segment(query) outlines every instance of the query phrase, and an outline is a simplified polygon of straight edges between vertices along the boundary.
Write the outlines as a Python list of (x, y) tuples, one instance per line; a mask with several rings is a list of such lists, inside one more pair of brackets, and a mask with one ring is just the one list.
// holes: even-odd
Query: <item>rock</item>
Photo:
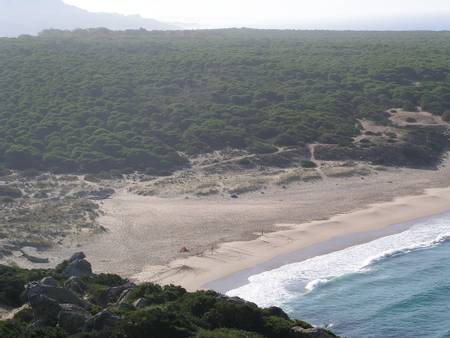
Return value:
[(76, 277), (81, 277), (90, 276), (93, 274), (91, 265), (88, 261), (83, 258), (84, 259), (76, 259), (69, 261), (68, 265), (64, 268), (62, 274), (69, 277), (75, 276)]
[(44, 295), (40, 294), (36, 294), (29, 298), (29, 302), (32, 308), (35, 320), (44, 324), (53, 325), (56, 323), (58, 315), (61, 309), (61, 308), (58, 302)]
[(271, 316), (275, 316), (280, 317), (284, 319), (289, 320), (289, 317), (281, 308), (277, 307), (269, 307), (271, 308), (267, 308), (266, 311), (269, 312)]
[(143, 308), (149, 305), (150, 302), (145, 298), (138, 298), (133, 304), (134, 307), (138, 309)]
[(117, 302), (117, 304), (122, 305), (120, 304), (125, 304), (130, 303), (131, 289), (128, 289), (124, 291), (123, 292), (120, 296)]
[(83, 191), (77, 192), (77, 193), (73, 195), (78, 198), (84, 198), (94, 200), (102, 200), (107, 199), (112, 196), (115, 192), (115, 190), (110, 188), (104, 188), (102, 189), (95, 190), (89, 191)]
[(60, 287), (51, 286), (42, 284), (38, 282), (31, 282), (26, 285), (26, 294), (31, 304), (31, 299), (36, 296), (44, 296), (49, 298), (53, 300), (58, 303), (74, 304), (84, 308), (89, 308), (91, 305), (80, 298), (70, 290)]
[(69, 334), (74, 334), (79, 332), (83, 329), (85, 325), (87, 320), (89, 319), (90, 315), (87, 311), (82, 308), (72, 304), (61, 304), (61, 310), (58, 315), (58, 326)]
[(236, 199), (240, 197), (236, 194), (232, 194), (230, 197), (234, 199)]
[(120, 317), (115, 315), (108, 311), (102, 311), (89, 318), (85, 326), (86, 331), (98, 331), (108, 327), (112, 327), (116, 325), (121, 319)]
[(27, 259), (29, 261), (36, 264), (44, 264), (49, 263), (49, 259), (36, 256), (29, 254), (22, 249), (22, 250), (19, 251), (21, 252), (23, 257)]
[(106, 301), (105, 299), (106, 304), (111, 303), (116, 303), (124, 292), (130, 290), (136, 286), (132, 283), (126, 283), (126, 284), (119, 286), (115, 287), (111, 287), (107, 292), (106, 297)]
[(44, 277), (40, 282), (40, 284), (48, 286), (58, 287), (59, 285), (58, 281), (52, 277)]
[(338, 337), (336, 336), (328, 331), (328, 330), (320, 328), (310, 328), (306, 329), (301, 327), (293, 327), (291, 330), (292, 334), (292, 338), (334, 338)]
[(87, 287), (82, 281), (80, 277), (72, 276), (64, 283), (64, 287), (68, 289), (77, 294), (82, 295), (86, 292), (87, 288)]
[(73, 254), (69, 260), (69, 262), (72, 262), (77, 260), (81, 260), (86, 258), (86, 254), (85, 256), (84, 252), (77, 252)]

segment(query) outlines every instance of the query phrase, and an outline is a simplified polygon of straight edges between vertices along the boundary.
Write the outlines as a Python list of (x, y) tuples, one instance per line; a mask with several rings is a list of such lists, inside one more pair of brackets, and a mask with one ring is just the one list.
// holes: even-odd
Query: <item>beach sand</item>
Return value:
[[(367, 176), (333, 177), (329, 176), (319, 181), (292, 184), (285, 188), (275, 187), (242, 195), (237, 200), (228, 196), (188, 197), (182, 196), (172, 197), (140, 196), (130, 191), (129, 187), (119, 190), (111, 199), (105, 200), (101, 206), (104, 214), (99, 220), (100, 224), (107, 229), (106, 233), (58, 248), (48, 253), (51, 262), (55, 263), (68, 256), (75, 250), (84, 251), (97, 272), (116, 273), (140, 282), (148, 281), (179, 284), (190, 290), (198, 289), (215, 280), (251, 267), (275, 257), (336, 238), (379, 229), (450, 210), (450, 168), (450, 161), (447, 160), (438, 170), (430, 170), (399, 168), (381, 168)], [(184, 247), (190, 252), (179, 252)]]
[[(194, 256), (173, 261), (168, 266), (148, 267), (134, 277), (138, 282), (153, 281), (163, 284), (180, 284), (189, 290), (194, 290), (204, 288), (213, 288), (220, 291), (225, 291), (240, 285), (231, 285), (225, 286), (221, 283), (214, 282), (230, 275), (258, 265), (275, 257), (291, 253), (329, 241), (330, 245), (322, 247), (323, 253), (368, 241), (388, 234), (392, 231), (402, 231), (411, 221), (450, 211), (450, 188), (427, 189), (425, 193), (417, 196), (409, 196), (397, 198), (393, 201), (375, 204), (365, 209), (334, 216), (326, 221), (317, 221), (295, 225), (289, 225), (290, 229), (277, 231), (263, 235), (254, 240), (226, 243), (221, 245), (218, 249), (200, 256)], [(286, 264), (286, 260), (273, 261), (271, 268)], [(345, 241), (335, 241), (331, 243), (331, 239), (340, 238), (344, 236), (353, 236)], [(365, 232), (368, 236), (355, 236)], [(389, 226), (398, 225), (390, 231)], [(373, 231), (384, 229), (387, 231)], [(321, 251), (315, 251), (316, 255)], [(309, 258), (305, 255), (303, 259)]]
[[(263, 188), (232, 198), (225, 193), (208, 196), (199, 196), (179, 192), (177, 183), (161, 190), (175, 192), (168, 196), (143, 196), (135, 193), (145, 183), (137, 181), (119, 182), (115, 187), (117, 192), (109, 199), (100, 202), (101, 216), (97, 222), (107, 231), (100, 234), (82, 234), (72, 237), (39, 255), (49, 259), (49, 264), (33, 264), (19, 257), (18, 264), (25, 267), (53, 267), (77, 251), (84, 251), (96, 272), (115, 273), (139, 282), (150, 281), (166, 284), (171, 283), (181, 285), (191, 290), (209, 287), (217, 280), (268, 261), (273, 262), (264, 268), (274, 268), (285, 263), (285, 259), (273, 259), (308, 249), (309, 255), (340, 249), (352, 243), (386, 235), (390, 231), (402, 231), (399, 227), (390, 226), (450, 210), (450, 162), (447, 158), (440, 168), (434, 170), (365, 166), (370, 173), (326, 162), (320, 164), (322, 179), (306, 182), (302, 181), (290, 183), (285, 186), (276, 183), (268, 184)], [(266, 173), (245, 173), (235, 179), (242, 181), (248, 176), (253, 180)], [(219, 173), (228, 180), (234, 180), (232, 173)], [(291, 259), (306, 259), (305, 255), (291, 255)], [(342, 175), (343, 169), (352, 171), (351, 175)], [(319, 244), (323, 245), (321, 251), (311, 249)], [(199, 176), (200, 184), (205, 176)]]

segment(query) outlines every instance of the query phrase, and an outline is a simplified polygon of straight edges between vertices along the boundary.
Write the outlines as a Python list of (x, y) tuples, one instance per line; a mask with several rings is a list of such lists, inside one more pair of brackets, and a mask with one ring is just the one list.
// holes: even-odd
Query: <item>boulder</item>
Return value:
[(119, 286), (115, 287), (111, 287), (107, 292), (106, 297), (106, 303), (116, 303), (124, 292), (130, 290), (136, 286), (132, 283), (126, 283), (126, 284)]
[(54, 325), (57, 321), (58, 315), (61, 309), (61, 308), (58, 302), (44, 295), (40, 294), (36, 294), (29, 298), (29, 302), (33, 312), (35, 321), (36, 321), (45, 325)]
[(86, 293), (87, 288), (86, 284), (82, 281), (80, 277), (72, 276), (64, 283), (64, 287), (79, 295), (84, 295), (85, 291)]
[(151, 303), (145, 298), (138, 298), (133, 304), (134, 307), (138, 309), (144, 308), (145, 307), (149, 305)]
[(58, 326), (69, 334), (74, 334), (80, 332), (84, 327), (90, 315), (87, 311), (80, 307), (72, 304), (60, 304), (61, 310), (58, 315)]
[(49, 298), (60, 304), (62, 303), (71, 304), (77, 305), (84, 308), (89, 308), (90, 304), (79, 298), (76, 294), (69, 290), (65, 288), (46, 285), (39, 282), (31, 282), (26, 285), (26, 294), (31, 304), (31, 299), (36, 296), (44, 296)]
[(121, 318), (108, 311), (101, 311), (88, 319), (85, 326), (85, 330), (89, 332), (92, 331), (98, 331), (108, 327), (112, 327), (119, 323), (121, 319)]
[(58, 287), (59, 285), (58, 281), (52, 277), (44, 277), (40, 282), (41, 285), (51, 286)]
[(125, 304), (129, 304), (131, 303), (130, 300), (132, 294), (131, 293), (131, 289), (128, 289), (124, 291), (123, 292), (120, 296), (117, 302), (118, 305)]
[(70, 260), (66, 267), (64, 269), (62, 273), (65, 276), (70, 277), (74, 276), (77, 277), (81, 277), (90, 276), (93, 274), (91, 265), (88, 261), (83, 258), (84, 259), (78, 259)]
[(72, 262), (77, 260), (81, 260), (86, 258), (86, 254), (85, 256), (84, 252), (77, 252), (73, 254), (69, 260), (69, 262)]
[(336, 336), (329, 331), (325, 329), (321, 328), (307, 328), (307, 329), (300, 327), (293, 327), (291, 330), (292, 334), (292, 338), (334, 338), (338, 337)]

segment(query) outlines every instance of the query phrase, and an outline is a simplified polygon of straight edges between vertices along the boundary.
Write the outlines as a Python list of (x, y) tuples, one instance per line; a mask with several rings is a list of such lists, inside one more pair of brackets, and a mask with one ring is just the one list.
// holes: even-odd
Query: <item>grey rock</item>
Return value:
[(120, 317), (115, 315), (108, 311), (102, 311), (89, 318), (85, 326), (86, 331), (96, 331), (101, 330), (108, 327), (112, 327), (118, 324), (121, 319)]
[(52, 277), (44, 277), (40, 282), (40, 284), (48, 286), (52, 286), (56, 287), (60, 285), (59, 284), (57, 280)]
[(42, 264), (49, 263), (49, 259), (47, 258), (40, 257), (29, 254), (23, 249), (21, 249), (20, 252), (21, 252), (23, 257), (25, 258), (29, 261), (36, 264)]
[(143, 298), (138, 298), (133, 304), (134, 307), (138, 309), (143, 308), (149, 305), (150, 303), (147, 299)]
[(69, 260), (69, 262), (72, 262), (77, 260), (81, 260), (86, 258), (86, 254), (85, 256), (84, 252), (77, 252), (73, 254)]
[(61, 309), (60, 305), (54, 300), (44, 295), (40, 294), (36, 294), (29, 298), (29, 302), (33, 312), (35, 320), (45, 325), (53, 325), (56, 323), (58, 315)]
[(293, 327), (291, 330), (292, 334), (292, 338), (334, 338), (338, 337), (336, 336), (328, 331), (328, 330), (320, 328), (310, 328), (306, 329), (301, 327)]
[(90, 276), (93, 274), (91, 265), (87, 260), (83, 259), (75, 259), (70, 261), (68, 265), (63, 270), (62, 274), (69, 277), (75, 276), (76, 277), (81, 277)]
[(128, 290), (123, 291), (119, 298), (117, 302), (117, 304), (125, 304), (130, 303), (131, 289), (126, 289)]
[(36, 296), (44, 296), (49, 298), (60, 304), (61, 303), (74, 304), (80, 306), (84, 308), (89, 308), (91, 305), (80, 298), (70, 290), (60, 287), (51, 286), (42, 284), (38, 282), (31, 282), (26, 285), (26, 294), (31, 304), (31, 299)]
[(132, 283), (126, 283), (126, 284), (119, 286), (115, 287), (111, 287), (107, 292), (107, 297), (106, 302), (109, 303), (115, 303), (119, 300), (121, 296), (125, 291), (130, 290), (136, 286)]
[(87, 288), (86, 284), (84, 284), (80, 277), (72, 276), (64, 283), (64, 287), (68, 289), (77, 294), (82, 295), (86, 292)]
[(90, 315), (87, 311), (80, 307), (72, 304), (60, 304), (61, 310), (58, 315), (58, 326), (69, 334), (74, 334), (80, 332), (84, 327)]

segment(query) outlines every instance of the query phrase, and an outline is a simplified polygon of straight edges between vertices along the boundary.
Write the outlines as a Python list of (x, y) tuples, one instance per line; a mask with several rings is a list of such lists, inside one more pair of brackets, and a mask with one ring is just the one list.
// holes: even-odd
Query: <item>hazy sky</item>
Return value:
[(174, 22), (191, 22), (213, 27), (248, 26), (259, 27), (328, 28), (334, 25), (355, 25), (361, 28), (374, 22), (381, 24), (386, 20), (399, 19), (413, 19), (429, 18), (435, 15), (450, 15), (450, 0), (63, 0), (67, 3), (93, 11), (100, 11), (115, 12), (125, 14), (139, 14), (145, 17)]

